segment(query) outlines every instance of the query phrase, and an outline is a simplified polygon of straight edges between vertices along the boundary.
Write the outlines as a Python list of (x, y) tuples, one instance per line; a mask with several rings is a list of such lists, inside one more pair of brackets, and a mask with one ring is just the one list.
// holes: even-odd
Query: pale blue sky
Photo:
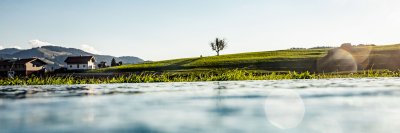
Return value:
[(137, 56), (149, 60), (156, 60), (213, 55), (215, 54), (209, 47), (208, 43), (216, 37), (226, 38), (229, 46), (222, 54), (254, 51), (263, 51), (289, 48), (294, 47), (337, 46), (348, 41), (355, 44), (362, 43), (389, 44), (400, 43), (400, 1), (396, 0), (0, 0), (0, 47), (15, 47), (30, 48), (34, 45), (52, 44), (67, 47), (81, 48), (106, 54), (118, 56), (127, 55)]

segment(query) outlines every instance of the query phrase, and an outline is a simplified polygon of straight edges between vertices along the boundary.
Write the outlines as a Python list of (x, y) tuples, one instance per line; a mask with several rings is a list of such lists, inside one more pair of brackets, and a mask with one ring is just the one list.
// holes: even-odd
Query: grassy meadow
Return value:
[[(131, 64), (94, 70), (90, 72), (139, 72), (150, 71), (161, 72), (176, 71), (180, 72), (189, 71), (187, 72), (196, 71), (207, 71), (215, 69), (239, 69), (265, 71), (291, 71), (304, 72), (308, 71), (313, 72), (315, 61), (327, 55), (328, 51), (333, 48), (321, 48), (317, 49), (296, 49), (272, 51), (254, 52), (230, 54), (215, 56), (187, 58), (159, 61), (136, 64)], [(396, 44), (392, 45), (368, 46), (358, 46), (354, 47), (356, 52), (352, 55), (356, 58), (360, 56), (366, 56), (371, 59), (382, 60), (381, 56), (385, 58), (384, 60), (392, 60), (392, 58), (399, 58), (396, 56), (400, 55), (400, 44)], [(389, 63), (391, 62), (383, 62), (383, 64)]]
[(83, 78), (71, 76), (61, 77), (50, 76), (48, 77), (17, 77), (13, 79), (9, 78), (0, 79), (0, 85), (48, 85), (71, 84), (99, 84), (122, 83), (141, 83), (164, 82), (185, 82), (208, 81), (223, 81), (246, 80), (273, 80), (296, 79), (315, 79), (338, 78), (363, 78), (368, 77), (372, 78), (377, 77), (400, 77), (400, 72), (391, 71), (387, 70), (375, 71), (371, 70), (354, 73), (319, 73), (319, 74), (307, 72), (297, 73), (299, 72), (267, 72), (269, 73), (254, 71), (236, 69), (233, 70), (214, 70), (206, 72), (189, 72), (183, 73), (167, 72), (158, 74), (152, 73), (131, 74), (112, 77), (98, 78)]
[(328, 48), (324, 49), (307, 49), (285, 50), (274, 51), (256, 52), (243, 53), (204, 57), (188, 58), (169, 60), (152, 62), (137, 64), (125, 65), (100, 69), (95, 70), (90, 72), (133, 72), (154, 71), (158, 72), (173, 71), (206, 71), (216, 69), (237, 69), (237, 68), (249, 70), (262, 70), (283, 71), (292, 70), (289, 68), (296, 68), (296, 66), (301, 69), (305, 71), (311, 66), (304, 65), (326, 55)]

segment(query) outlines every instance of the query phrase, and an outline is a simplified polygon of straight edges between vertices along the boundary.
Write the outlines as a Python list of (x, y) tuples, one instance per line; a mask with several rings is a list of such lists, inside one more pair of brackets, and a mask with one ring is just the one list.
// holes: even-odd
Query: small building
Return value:
[(94, 56), (70, 56), (72, 57), (67, 57), (65, 61), (63, 61), (67, 64), (66, 66), (67, 70), (73, 70), (71, 71), (82, 70), (88, 70), (95, 69), (96, 67), (95, 63), (96, 61)]
[(47, 65), (47, 63), (37, 58), (28, 58), (26, 59), (14, 59), (0, 60), (0, 74), (3, 78), (4, 77), (8, 76), (8, 73), (12, 71), (15, 76), (28, 76), (33, 74), (38, 75), (43, 75), (45, 72), (45, 65)]

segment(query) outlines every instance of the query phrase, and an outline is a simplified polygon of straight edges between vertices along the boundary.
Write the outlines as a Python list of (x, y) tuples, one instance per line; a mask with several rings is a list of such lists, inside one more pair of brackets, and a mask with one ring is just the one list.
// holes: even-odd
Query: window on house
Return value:
[(84, 68), (87, 66), (83, 65)]
[(72, 68), (72, 65), (70, 65), (70, 68)]
[(77, 64), (77, 68), (79, 68), (79, 64)]

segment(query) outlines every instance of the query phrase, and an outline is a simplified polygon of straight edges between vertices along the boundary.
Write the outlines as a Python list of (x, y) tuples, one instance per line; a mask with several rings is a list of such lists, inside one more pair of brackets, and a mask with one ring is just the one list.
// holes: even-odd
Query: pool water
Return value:
[(305, 80), (247, 81), (159, 83), (119, 84), (26, 86), (0, 86), (0, 133), (12, 133), (27, 132), (31, 133), (64, 132), (77, 132), (98, 133), (103, 132), (174, 133), (178, 132), (185, 133), (215, 132), (220, 133), (265, 133), (270, 132), (279, 133), (397, 133), (400, 129), (400, 78), (367, 78), (363, 79), (339, 79)]

